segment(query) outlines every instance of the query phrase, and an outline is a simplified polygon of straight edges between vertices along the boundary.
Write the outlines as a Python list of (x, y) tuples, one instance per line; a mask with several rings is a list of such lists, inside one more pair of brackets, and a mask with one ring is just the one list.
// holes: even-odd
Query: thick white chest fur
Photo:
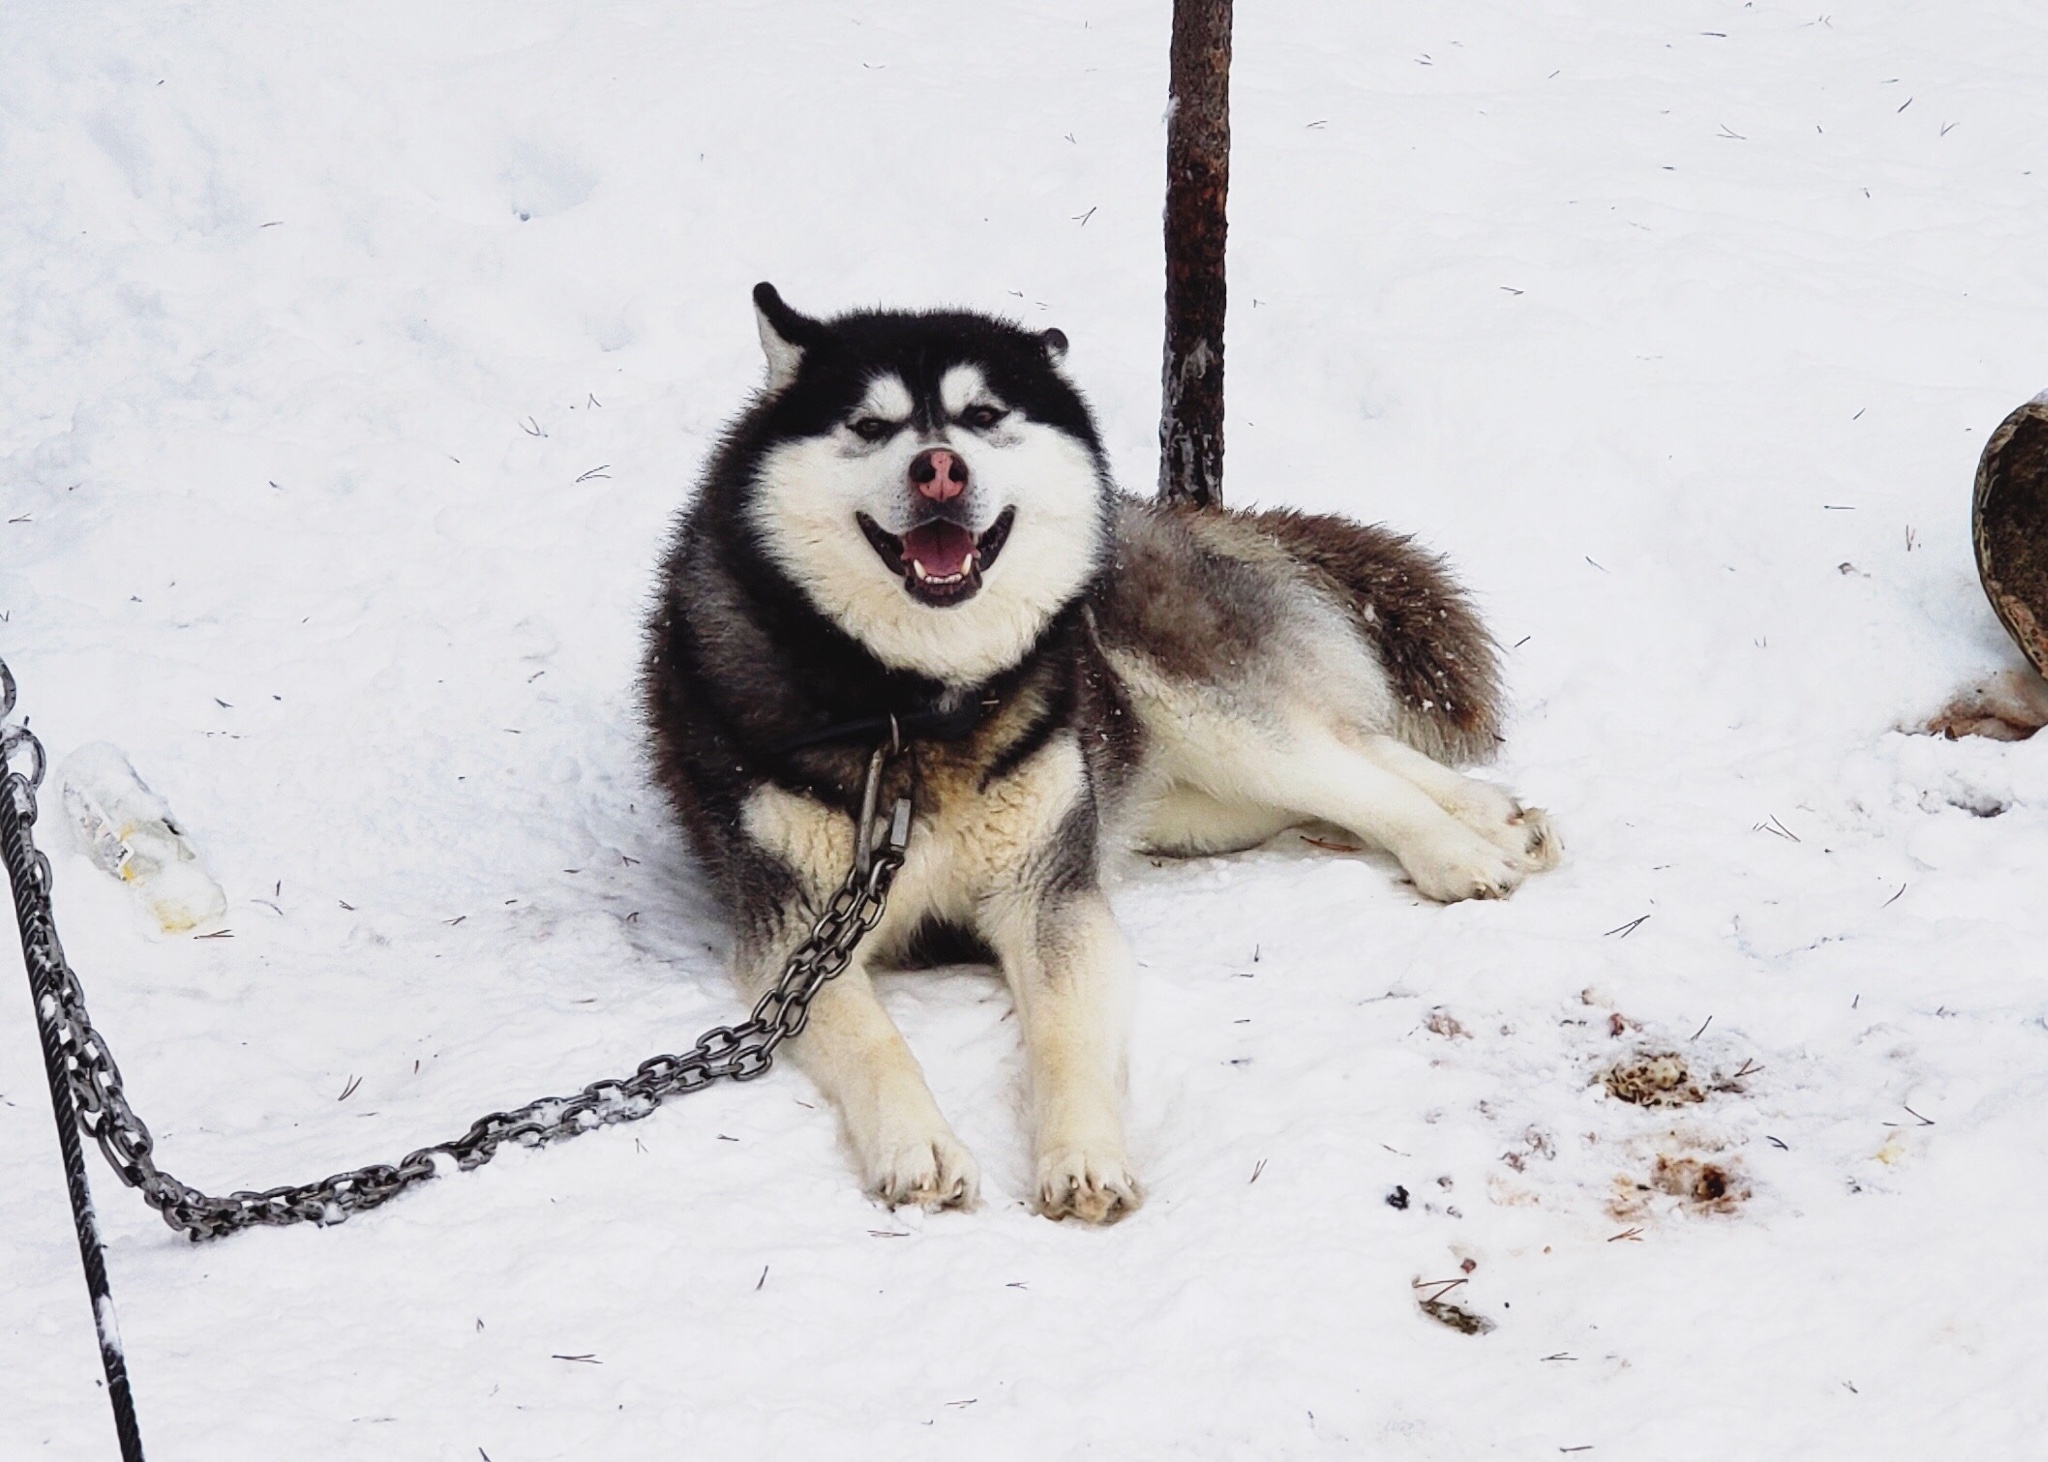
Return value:
[[(991, 947), (1017, 1004), (1030, 1067), (1038, 1208), (1049, 1215), (1107, 1221), (1135, 1208), (1142, 1199), (1124, 1151), (1120, 1114), (1131, 961), (1102, 891), (1092, 878), (1076, 889), (1045, 877), (1074, 852), (1060, 842), (1075, 832), (1070, 816), (1086, 792), (1086, 771), (1074, 736), (1063, 733), (1010, 775), (981, 790), (973, 767), (942, 763), (933, 770), (885, 916), (852, 964), (813, 1004), (811, 1027), (795, 1047), (800, 1062), (839, 1107), (869, 1188), (887, 1201), (936, 1207), (974, 1203), (979, 1171), (931, 1097), (921, 1070), (876, 997), (868, 974), (873, 952), (902, 947), (919, 923), (933, 917), (971, 928)], [(851, 822), (839, 812), (780, 788), (765, 785), (750, 796), (743, 813), (747, 833), (794, 871), (815, 901), (843, 880), (853, 854)], [(739, 967), (751, 993), (778, 971), (743, 954)]]

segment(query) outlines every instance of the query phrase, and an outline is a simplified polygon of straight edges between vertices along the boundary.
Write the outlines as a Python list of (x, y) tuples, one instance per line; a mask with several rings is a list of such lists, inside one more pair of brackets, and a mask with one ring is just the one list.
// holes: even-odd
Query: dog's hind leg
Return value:
[(1455, 819), (1527, 865), (1530, 872), (1554, 868), (1563, 854), (1561, 842), (1543, 809), (1526, 807), (1502, 787), (1461, 774), (1392, 736), (1376, 735), (1364, 739), (1362, 750), (1376, 765), (1416, 785)]
[[(1439, 780), (1431, 790), (1419, 785), (1407, 763), (1398, 773), (1384, 764), (1391, 756), (1376, 757), (1330, 733), (1317, 730), (1290, 737), (1286, 742), (1234, 760), (1229, 769), (1230, 787), (1209, 789), (1343, 827), (1393, 852), (1420, 891), (1439, 902), (1506, 897), (1528, 873), (1543, 865), (1528, 852), (1514, 850), (1479, 832), (1444, 807), (1439, 797), (1451, 794), (1450, 784)], [(1436, 767), (1447, 777), (1466, 781), (1445, 768)]]
[[(867, 1190), (892, 1207), (914, 1203), (928, 1210), (973, 1206), (978, 1197), (979, 1169), (934, 1100), (919, 1064), (873, 989), (862, 948), (839, 976), (824, 985), (812, 1001), (806, 1029), (782, 1048), (838, 1109)], [(778, 978), (790, 953), (808, 933), (813, 915), (842, 877), (853, 853), (850, 824), (818, 803), (777, 789), (758, 790), (746, 811), (747, 832), (775, 856), (771, 866), (783, 876), (757, 879), (742, 896), (734, 975), (745, 998), (755, 1002)], [(791, 871), (807, 886), (797, 898), (784, 886)], [(869, 936), (869, 944), (886, 941), (886, 927)]]
[(1038, 1210), (1050, 1218), (1076, 1217), (1091, 1223), (1115, 1222), (1141, 1206), (1142, 1194), (1125, 1153), (1122, 1118), (1130, 954), (1102, 891), (1091, 884), (1069, 889), (1017, 888), (992, 897), (983, 908), (983, 930), (997, 954), (1017, 1005), (1029, 1062)]

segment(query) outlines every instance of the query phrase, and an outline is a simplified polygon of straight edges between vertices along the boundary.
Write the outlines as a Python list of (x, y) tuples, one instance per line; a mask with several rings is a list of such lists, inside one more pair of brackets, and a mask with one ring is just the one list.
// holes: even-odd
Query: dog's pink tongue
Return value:
[(941, 520), (928, 523), (903, 535), (903, 556), (906, 561), (915, 561), (929, 577), (944, 578), (964, 573), (975, 546), (975, 536), (960, 525)]

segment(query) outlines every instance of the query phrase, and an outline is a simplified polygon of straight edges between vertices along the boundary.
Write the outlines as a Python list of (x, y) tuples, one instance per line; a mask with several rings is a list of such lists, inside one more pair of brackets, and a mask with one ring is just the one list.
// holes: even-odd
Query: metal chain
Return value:
[[(83, 1274), (93, 1312), (106, 1388), (122, 1462), (144, 1462), (143, 1443), (107, 1271), (105, 1252), (82, 1150), (80, 1123), (49, 964), (29, 957), (30, 946), (40, 944), (48, 920), (39, 914), (28, 883), (39, 857), (28, 838), (27, 820), (33, 817), (33, 790), (44, 772), (42, 748), (26, 730), (7, 724), (16, 700), (16, 687), (9, 667), (0, 659), (0, 838), (15, 898), (37, 1026)], [(17, 752), (26, 746), (33, 754), (32, 769), (23, 775), (10, 770)], [(27, 812), (15, 787), (18, 781), (27, 791)]]
[[(682, 1054), (661, 1054), (642, 1062), (631, 1076), (594, 1081), (571, 1096), (546, 1097), (480, 1118), (453, 1140), (414, 1150), (396, 1164), (371, 1164), (314, 1182), (218, 1196), (206, 1194), (160, 1169), (154, 1159), (154, 1139), (124, 1095), (119, 1067), (87, 1013), (81, 988), (62, 951), (53, 919), (51, 864), (32, 841), (37, 789), (46, 770), (43, 748), (26, 726), (0, 725), (0, 841), (17, 905), (32, 984), (52, 1005), (80, 1126), (95, 1140), (123, 1183), (136, 1188), (169, 1225), (196, 1241), (227, 1235), (252, 1225), (331, 1224), (376, 1206), (443, 1171), (448, 1162), (463, 1172), (489, 1163), (506, 1142), (535, 1147), (604, 1126), (646, 1118), (669, 1096), (700, 1090), (722, 1079), (748, 1081), (767, 1073), (778, 1045), (804, 1030), (812, 1001), (824, 984), (844, 971), (862, 939), (882, 919), (889, 889), (903, 861), (911, 817), (908, 799), (898, 799), (886, 829), (874, 817), (881, 772), (898, 739), (875, 750), (867, 772), (855, 865), (772, 986), (740, 1025), (714, 1027)], [(24, 748), (33, 755), (26, 772), (12, 765)], [(10, 710), (14, 683), (0, 660)]]

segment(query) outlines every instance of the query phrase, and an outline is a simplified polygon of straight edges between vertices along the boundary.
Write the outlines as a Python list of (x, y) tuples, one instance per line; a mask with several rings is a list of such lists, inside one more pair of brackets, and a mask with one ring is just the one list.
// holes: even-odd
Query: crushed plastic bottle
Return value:
[(75, 750), (58, 769), (62, 806), (80, 847), (99, 867), (128, 884), (150, 916), (166, 934), (184, 933), (221, 918), (226, 908), (225, 896), (177, 825), (166, 802), (143, 783), (124, 753), (109, 743), (95, 743)]

